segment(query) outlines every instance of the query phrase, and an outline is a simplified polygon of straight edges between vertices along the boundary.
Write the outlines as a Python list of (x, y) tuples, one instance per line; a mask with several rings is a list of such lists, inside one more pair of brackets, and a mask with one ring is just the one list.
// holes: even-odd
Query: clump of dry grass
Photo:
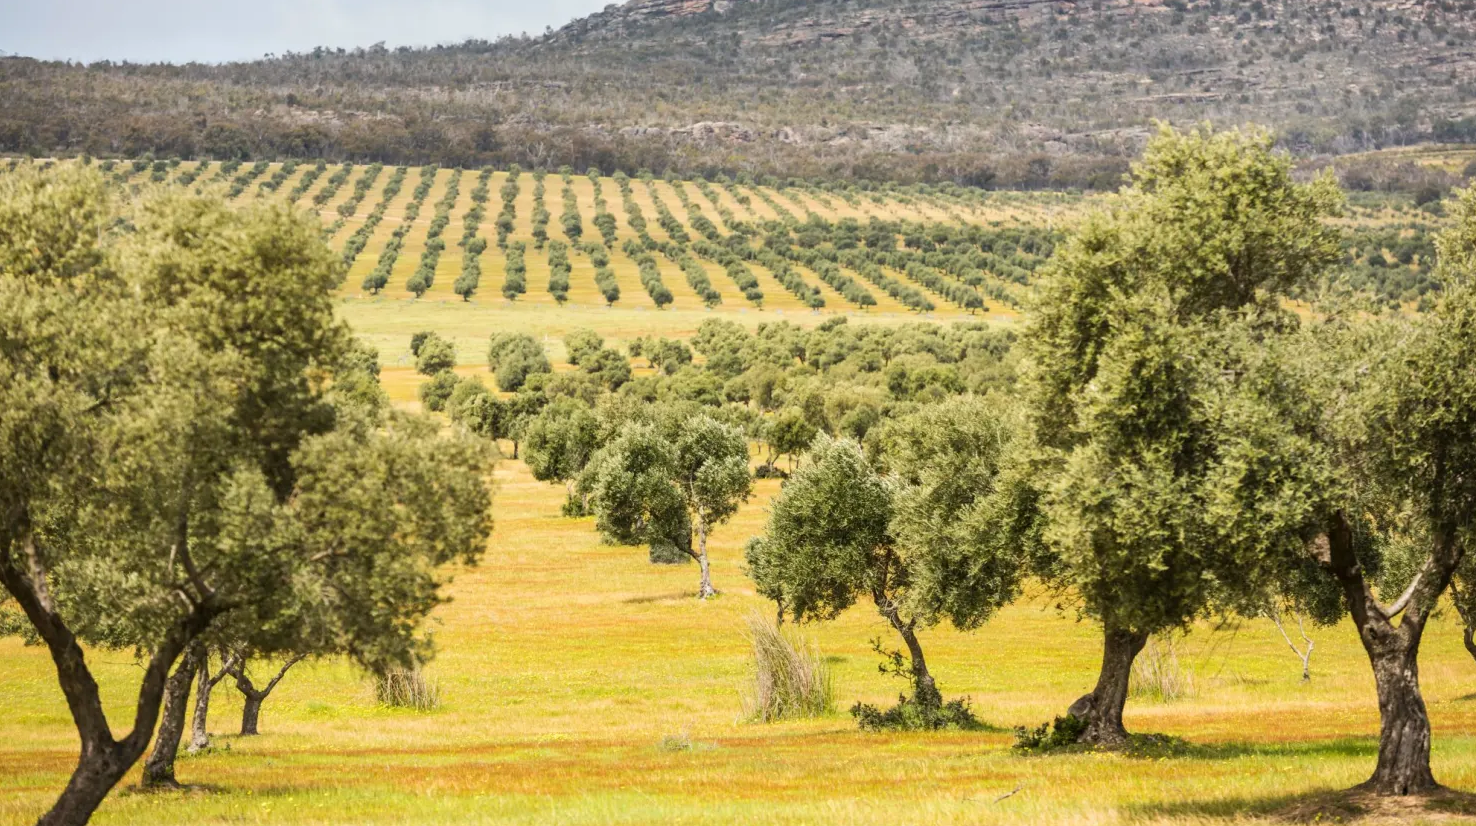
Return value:
[(1130, 697), (1170, 702), (1191, 696), (1194, 692), (1193, 672), (1180, 664), (1175, 638), (1171, 637), (1150, 640), (1134, 661), (1129, 688)]
[(807, 645), (793, 639), (772, 622), (756, 613), (748, 617), (746, 635), (752, 644), (754, 657), (754, 680), (751, 691), (745, 697), (745, 715), (750, 719), (762, 722), (827, 715), (834, 711), (833, 683), (829, 667), (813, 644)]
[(420, 669), (393, 668), (376, 676), (374, 685), (376, 698), (381, 705), (398, 708), (407, 708), (422, 711), (427, 711), (439, 708), (441, 701), (441, 693), (439, 685), (436, 681), (427, 679)]

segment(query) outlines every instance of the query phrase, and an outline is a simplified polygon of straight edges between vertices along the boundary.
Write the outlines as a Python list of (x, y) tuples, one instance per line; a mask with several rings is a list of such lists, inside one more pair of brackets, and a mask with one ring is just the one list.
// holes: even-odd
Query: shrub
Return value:
[(375, 692), (377, 701), (382, 705), (395, 708), (407, 708), (422, 711), (434, 710), (442, 704), (439, 683), (427, 679), (421, 669), (392, 668), (375, 676)]
[(972, 712), (967, 699), (956, 699), (940, 705), (921, 701), (900, 695), (898, 705), (883, 710), (871, 705), (858, 703), (849, 710), (862, 730), (875, 731), (925, 731), (948, 730), (978, 730), (984, 727)]
[(834, 712), (832, 676), (826, 663), (813, 646), (804, 646), (782, 632), (777, 625), (755, 614), (749, 616), (747, 635), (753, 647), (754, 657), (754, 682), (752, 694), (745, 698), (745, 712), (749, 718), (760, 722), (822, 716)]
[(1175, 642), (1171, 636), (1160, 640), (1150, 640), (1145, 648), (1134, 660), (1129, 689), (1129, 697), (1155, 699), (1166, 703), (1190, 696), (1193, 692), (1193, 675), (1179, 664)]
[(1087, 726), (1087, 722), (1069, 714), (1063, 717), (1058, 717), (1051, 723), (1044, 723), (1033, 730), (1023, 726), (1015, 728), (1016, 749), (1024, 751), (1049, 751), (1075, 745)]

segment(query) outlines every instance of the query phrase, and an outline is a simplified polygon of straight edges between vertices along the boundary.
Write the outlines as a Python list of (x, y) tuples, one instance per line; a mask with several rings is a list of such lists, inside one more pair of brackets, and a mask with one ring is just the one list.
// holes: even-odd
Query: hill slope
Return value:
[(631, 0), (536, 39), (508, 39), (426, 49), (326, 51), (226, 66), (75, 66), (18, 59), (0, 60), (0, 150), (175, 155), (294, 155), (458, 164), (510, 163), (704, 171), (713, 169), (1037, 186), (1113, 182), (1152, 120), (1271, 123), (1299, 153), (1341, 153), (1422, 140), (1476, 140), (1476, 1), (1098, 0), (1077, 3), (1025, 0)]

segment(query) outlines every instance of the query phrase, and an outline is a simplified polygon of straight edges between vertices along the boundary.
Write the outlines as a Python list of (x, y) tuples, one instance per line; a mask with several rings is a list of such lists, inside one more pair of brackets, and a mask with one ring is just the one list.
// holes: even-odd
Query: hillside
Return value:
[(513, 38), (423, 49), (322, 51), (219, 66), (70, 65), (11, 58), (0, 61), (0, 151), (170, 157), (293, 157), (474, 166), (489, 163), (702, 173), (714, 170), (1024, 187), (1114, 185), (1152, 120), (1267, 123), (1279, 129), (1288, 148), (1303, 154), (1340, 154), (1420, 141), (1476, 141), (1476, 2), (1400, 0), (1333, 1), (1109, 0), (1075, 3), (1043, 0), (630, 0), (535, 39)]

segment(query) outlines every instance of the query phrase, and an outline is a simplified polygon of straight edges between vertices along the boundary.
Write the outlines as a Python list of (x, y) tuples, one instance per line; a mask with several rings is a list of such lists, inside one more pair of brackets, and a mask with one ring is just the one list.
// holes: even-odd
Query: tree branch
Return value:
[(1386, 619), (1392, 619), (1407, 608), (1424, 576), (1434, 560), (1428, 558), (1424, 567), (1417, 573), (1401, 596), (1393, 604), (1386, 608), (1379, 607)]
[(81, 648), (72, 632), (50, 606), (28, 574), (20, 571), (13, 554), (13, 546), (17, 540), (25, 548), (28, 558), (34, 558), (34, 536), (28, 528), (22, 528), (19, 538), (8, 541), (0, 560), (0, 581), (20, 606), (39, 636), (47, 645), (72, 717), (85, 746), (108, 748), (115, 744), (100, 698), (97, 684), (86, 664)]

